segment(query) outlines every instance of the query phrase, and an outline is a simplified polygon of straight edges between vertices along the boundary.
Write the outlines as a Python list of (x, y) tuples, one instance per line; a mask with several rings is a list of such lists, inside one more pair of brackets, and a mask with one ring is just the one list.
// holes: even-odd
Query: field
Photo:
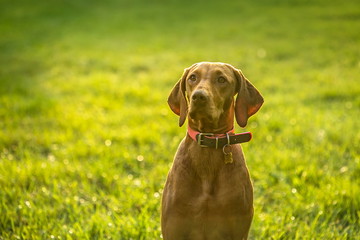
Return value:
[(236, 127), (237, 132), (248, 131), (253, 132), (253, 141), (242, 144), (254, 186), (255, 215), (249, 239), (360, 239), (360, 5), (357, 0), (341, 1), (309, 0), (200, 1), (124, 0), (54, 1), (1, 0), (0, 8), (0, 239), (160, 239), (160, 203), (163, 186), (177, 146), (186, 133), (186, 126), (178, 127), (178, 119), (167, 106), (166, 99), (172, 87), (182, 74), (183, 69), (198, 61), (222, 61), (239, 67), (264, 96), (265, 104), (244, 129)]

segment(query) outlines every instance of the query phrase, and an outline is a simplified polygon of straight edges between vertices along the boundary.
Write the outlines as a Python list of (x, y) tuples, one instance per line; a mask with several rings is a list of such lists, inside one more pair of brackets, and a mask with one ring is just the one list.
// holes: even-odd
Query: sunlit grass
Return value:
[(243, 146), (255, 191), (255, 215), (250, 235), (252, 239), (357, 239), (360, 234), (359, 224), (360, 212), (359, 184), (360, 170), (360, 93), (359, 30), (360, 9), (357, 1), (314, 1), (259, 1), (247, 2), (221, 1), (200, 2), (124, 1), (107, 1), (102, 2), (90, 1), (66, 2), (62, 1), (38, 2), (21, 1), (1, 3), (0, 12), (0, 213), (0, 239), (160, 239), (159, 215), (161, 194), (166, 175), (179, 142), (185, 133), (185, 127), (179, 129), (177, 116), (171, 113), (166, 103), (167, 95), (185, 68), (197, 61), (224, 61), (240, 68), (264, 95), (265, 105), (249, 122), (246, 130), (253, 132), (254, 139)]

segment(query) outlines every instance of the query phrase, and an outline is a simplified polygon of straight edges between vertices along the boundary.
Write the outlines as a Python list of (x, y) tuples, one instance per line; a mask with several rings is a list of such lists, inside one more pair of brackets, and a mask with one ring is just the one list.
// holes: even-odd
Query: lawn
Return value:
[(360, 239), (360, 3), (356, 0), (341, 1), (309, 0), (199, 1), (132, 0), (78, 1), (54, 0), (50, 1), (0, 0), (0, 239), (160, 239), (160, 203), (163, 186), (177, 146), (186, 133), (186, 126), (178, 128), (178, 119), (167, 106), (167, 96), (185, 68), (198, 61), (219, 61), (229, 63), (241, 69), (264, 96), (265, 104), (244, 129), (236, 127), (237, 132), (248, 131), (253, 132), (253, 141), (242, 144), (254, 186), (255, 215), (249, 239)]

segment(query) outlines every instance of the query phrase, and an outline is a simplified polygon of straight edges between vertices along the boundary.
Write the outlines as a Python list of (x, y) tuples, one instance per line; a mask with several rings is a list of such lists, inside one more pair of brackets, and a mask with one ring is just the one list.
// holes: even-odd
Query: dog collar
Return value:
[(202, 147), (208, 147), (218, 149), (218, 148), (222, 148), (227, 145), (237, 144), (250, 141), (252, 137), (252, 136), (251, 132), (247, 132), (236, 134), (234, 133), (234, 129), (233, 129), (228, 132), (224, 134), (204, 133), (199, 132), (194, 130), (188, 126), (188, 130), (187, 132), (190, 137)]

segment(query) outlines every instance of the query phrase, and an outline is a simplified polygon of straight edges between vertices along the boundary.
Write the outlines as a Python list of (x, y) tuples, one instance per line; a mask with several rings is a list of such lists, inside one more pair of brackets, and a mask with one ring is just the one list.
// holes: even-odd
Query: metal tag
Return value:
[(231, 145), (227, 144), (223, 147), (223, 151), (225, 160), (224, 160), (226, 164), (231, 163), (233, 162), (233, 158), (232, 153)]

